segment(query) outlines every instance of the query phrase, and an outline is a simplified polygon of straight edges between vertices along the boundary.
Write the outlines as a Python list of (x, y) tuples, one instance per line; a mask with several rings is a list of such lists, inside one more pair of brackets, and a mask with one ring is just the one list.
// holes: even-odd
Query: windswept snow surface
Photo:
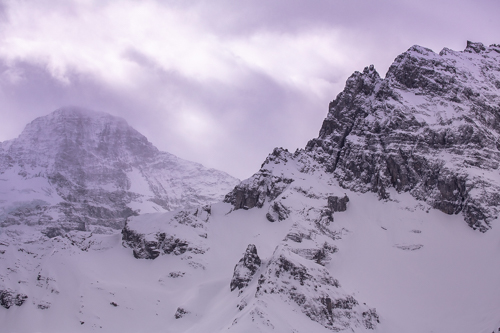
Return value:
[[(330, 332), (330, 330), (305, 316), (296, 304), (276, 294), (257, 299), (252, 291), (257, 282), (259, 271), (243, 293), (231, 292), (229, 287), (234, 267), (242, 256), (248, 244), (255, 244), (264, 268), (278, 246), (292, 249), (293, 245), (283, 241), (288, 233), (304, 223), (310, 211), (325, 208), (327, 195), (349, 195), (348, 211), (334, 213), (334, 221), (327, 227), (339, 235), (333, 243), (338, 249), (325, 267), (340, 284), (342, 289), (360, 302), (376, 308), (381, 321), (374, 331), (388, 333), (420, 333), (425, 332), (458, 333), (488, 333), (498, 329), (500, 317), (500, 265), (496, 255), (500, 249), (500, 229), (496, 223), (488, 233), (480, 233), (468, 227), (459, 215), (446, 215), (416, 200), (408, 194), (391, 193), (394, 201), (379, 201), (374, 194), (347, 191), (323, 174), (309, 175), (303, 174), (280, 195), (281, 203), (291, 210), (290, 218), (272, 223), (265, 218), (270, 202), (260, 209), (235, 210), (227, 203), (212, 204), (210, 217), (203, 227), (207, 234), (206, 238), (190, 235), (185, 237), (198, 238), (206, 245), (206, 253), (164, 254), (153, 260), (135, 259), (131, 249), (122, 245), (121, 234), (96, 234), (74, 231), (64, 237), (46, 238), (28, 226), (11, 226), (2, 229), (0, 237), (0, 282), (8, 289), (28, 295), (25, 304), (7, 309), (0, 306), (0, 319), (2, 332), (289, 332)], [(173, 233), (172, 217), (179, 212), (144, 214), (129, 220), (129, 226), (148, 233), (163, 229)], [(307, 247), (313, 238), (296, 245)], [(353, 326), (355, 332), (372, 331)], [(239, 310), (244, 297), (248, 305)]]

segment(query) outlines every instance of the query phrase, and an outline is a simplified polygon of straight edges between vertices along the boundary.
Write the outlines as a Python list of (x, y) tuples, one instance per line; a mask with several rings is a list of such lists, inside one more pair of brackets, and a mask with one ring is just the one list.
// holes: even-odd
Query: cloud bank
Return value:
[(499, 43), (500, 22), (496, 17), (500, 4), (497, 0), (421, 2), (400, 1), (322, 0), (311, 3), (306, 1), (262, 1), (240, 2), (220, 0), (212, 1), (161, 1), (25, 0), (0, 2), (0, 141), (15, 138), (27, 122), (65, 105), (77, 105), (121, 116), (146, 136), (159, 148), (184, 158), (226, 171), (242, 179), (250, 176), (274, 147), (281, 146), (292, 150), (302, 147), (315, 136), (327, 111), (327, 105), (342, 89), (345, 81), (352, 72), (371, 64), (383, 75), (396, 56), (415, 43), (439, 51), (444, 46), (461, 51), (469, 39), (487, 44)]

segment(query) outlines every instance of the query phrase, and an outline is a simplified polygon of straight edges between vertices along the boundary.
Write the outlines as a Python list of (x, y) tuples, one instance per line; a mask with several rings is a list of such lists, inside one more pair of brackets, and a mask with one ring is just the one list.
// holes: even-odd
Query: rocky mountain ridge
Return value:
[[(330, 103), (328, 115), (323, 123), (318, 137), (310, 141), (303, 150), (297, 150), (293, 155), (279, 148), (264, 162), (260, 171), (250, 179), (237, 186), (225, 199), (237, 208), (261, 206), (265, 200), (274, 200), (286, 185), (294, 181), (268, 172), (270, 164), (294, 160), (300, 162), (312, 156), (325, 171), (332, 174), (344, 188), (362, 192), (376, 192), (381, 200), (391, 200), (390, 189), (409, 193), (416, 198), (447, 214), (462, 214), (468, 225), (483, 232), (489, 230), (491, 221), (498, 217), (500, 181), (498, 168), (500, 160), (500, 45), (486, 47), (480, 43), (468, 42), (467, 47), (462, 53), (445, 48), (438, 54), (421, 46), (414, 46), (394, 60), (383, 80), (372, 66), (366, 67), (363, 72), (356, 72), (347, 80), (345, 89)], [(300, 172), (308, 172), (311, 166), (303, 165)]]

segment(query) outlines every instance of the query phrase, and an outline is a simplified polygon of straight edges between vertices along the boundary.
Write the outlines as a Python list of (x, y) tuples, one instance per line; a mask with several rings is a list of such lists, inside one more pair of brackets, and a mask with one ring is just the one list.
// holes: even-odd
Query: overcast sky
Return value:
[(65, 105), (77, 105), (123, 117), (161, 150), (222, 170), (242, 179), (256, 172), (267, 155), (277, 146), (289, 149), (303, 148), (309, 139), (316, 137), (331, 100), (342, 90), (346, 80), (353, 72), (373, 63), (383, 77), (395, 57), (416, 43), (438, 52), (444, 47), (463, 51), (467, 40), (500, 45), (500, 0), (312, 0), (260, 0), (246, 1), (224, 0), (133, 1), (121, 0), (0, 0), (0, 141), (16, 138), (28, 122)]

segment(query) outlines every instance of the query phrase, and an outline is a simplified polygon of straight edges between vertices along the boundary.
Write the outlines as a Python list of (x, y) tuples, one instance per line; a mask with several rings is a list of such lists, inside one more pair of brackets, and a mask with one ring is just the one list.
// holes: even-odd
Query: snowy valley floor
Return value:
[[(237, 309), (242, 296), (229, 288), (234, 268), (243, 255), (248, 244), (254, 244), (264, 264), (289, 232), (294, 223), (299, 223), (309, 205), (317, 205), (326, 194), (348, 195), (350, 199), (347, 211), (335, 213), (329, 229), (338, 232), (339, 238), (333, 242), (338, 249), (326, 267), (345, 292), (376, 310), (381, 323), (373, 330), (353, 326), (355, 332), (414, 333), (489, 333), (500, 328), (500, 225), (494, 220), (492, 230), (483, 234), (469, 228), (460, 215), (449, 216), (416, 201), (410, 195), (390, 193), (394, 201), (379, 201), (373, 193), (362, 194), (347, 191), (335, 185), (325, 186), (314, 195), (304, 196), (302, 192), (290, 189), (284, 193), (281, 202), (296, 211), (283, 221), (271, 223), (266, 219), (267, 207), (232, 211), (232, 206), (224, 203), (212, 205), (211, 216), (204, 227), (208, 236), (202, 240), (207, 252), (202, 254), (162, 255), (153, 260), (134, 258), (131, 249), (123, 246), (120, 233), (106, 235), (74, 232), (69, 238), (44, 238), (33, 227), (13, 226), (1, 229), (0, 238), (0, 280), (6, 288), (29, 295), (23, 305), (0, 309), (0, 332), (166, 332), (332, 332), (301, 313), (296, 304), (277, 295), (256, 308)], [(140, 216), (144, 220), (155, 218), (161, 222), (162, 214)], [(297, 181), (294, 188), (308, 186)], [(188, 313), (177, 312), (180, 307)]]

